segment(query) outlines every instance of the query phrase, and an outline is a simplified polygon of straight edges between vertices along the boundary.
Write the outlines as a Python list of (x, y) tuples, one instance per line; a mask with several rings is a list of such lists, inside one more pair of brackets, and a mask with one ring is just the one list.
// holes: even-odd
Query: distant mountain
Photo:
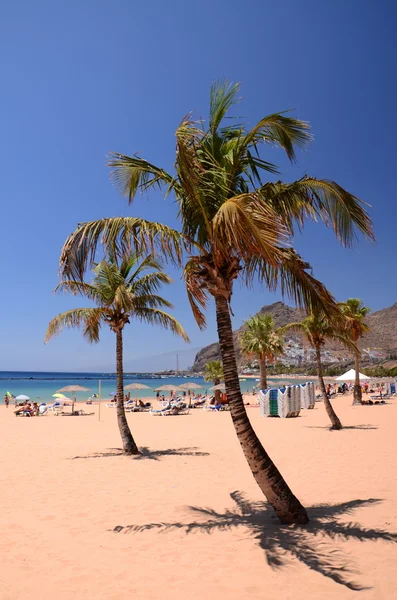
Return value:
[[(360, 347), (364, 353), (375, 358), (386, 359), (391, 352), (397, 348), (397, 302), (390, 307), (373, 313), (366, 320), (370, 328), (370, 332), (364, 336), (360, 343)], [(277, 328), (292, 322), (301, 320), (306, 315), (303, 310), (290, 307), (281, 302), (263, 306), (257, 314), (272, 314)], [(219, 343), (214, 343), (199, 351), (196, 356), (193, 367), (193, 371), (201, 371), (208, 361), (220, 359)], [(349, 358), (349, 352), (337, 343), (326, 343), (325, 350), (330, 362), (339, 362)], [(300, 335), (292, 333), (287, 337), (296, 342), (296, 347), (286, 350), (292, 358), (299, 355), (299, 346), (301, 347), (300, 356), (304, 357), (305, 349)], [(233, 333), (238, 363), (242, 361), (239, 342), (239, 334), (245, 329), (244, 325)]]

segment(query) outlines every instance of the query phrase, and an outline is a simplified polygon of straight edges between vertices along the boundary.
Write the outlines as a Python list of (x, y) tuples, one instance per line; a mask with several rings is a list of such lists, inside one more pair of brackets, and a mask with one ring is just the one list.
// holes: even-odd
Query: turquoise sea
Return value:
[[(115, 374), (103, 373), (76, 373), (54, 372), (5, 372), (0, 372), (0, 403), (4, 403), (4, 396), (7, 391), (16, 396), (24, 394), (34, 400), (38, 399), (42, 402), (52, 401), (52, 395), (65, 386), (76, 384), (90, 389), (90, 391), (76, 393), (77, 401), (85, 401), (94, 393), (99, 394), (99, 382), (101, 382), (101, 398), (109, 398), (116, 389), (116, 383)], [(179, 385), (191, 382), (200, 385), (202, 389), (196, 389), (198, 393), (202, 393), (214, 384), (205, 382), (203, 378), (166, 377), (156, 378), (149, 374), (125, 374), (125, 385), (135, 382), (149, 386), (148, 390), (132, 390), (130, 396), (142, 398), (155, 396), (153, 390), (162, 385)], [(252, 391), (254, 385), (258, 383), (252, 378), (241, 382), (241, 388), (243, 392)]]

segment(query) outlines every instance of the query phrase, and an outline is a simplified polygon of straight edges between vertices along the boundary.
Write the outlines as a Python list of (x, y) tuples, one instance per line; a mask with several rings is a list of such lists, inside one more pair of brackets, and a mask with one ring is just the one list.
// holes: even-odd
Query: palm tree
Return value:
[(350, 348), (355, 347), (349, 339), (344, 330), (340, 319), (334, 318), (332, 320), (313, 312), (300, 322), (294, 322), (287, 325), (282, 328), (282, 332), (285, 333), (291, 330), (296, 331), (303, 334), (311, 346), (315, 351), (316, 358), (317, 374), (319, 381), (325, 407), (327, 413), (332, 425), (331, 429), (336, 430), (342, 429), (342, 424), (335, 412), (327, 394), (323, 376), (323, 371), (321, 359), (321, 350), (325, 343), (326, 339), (338, 341), (346, 346)]
[(246, 328), (240, 336), (240, 344), (242, 352), (248, 356), (255, 356), (259, 359), (260, 375), (260, 386), (262, 390), (267, 388), (267, 360), (272, 361), (278, 355), (282, 354), (284, 347), (283, 340), (278, 334), (279, 330), (275, 330), (274, 325), (274, 320), (272, 315), (256, 315), (245, 322)]
[(361, 353), (357, 346), (358, 341), (369, 329), (368, 325), (364, 321), (366, 317), (370, 312), (369, 308), (364, 306), (360, 299), (350, 298), (346, 301), (339, 304), (345, 320), (345, 329), (356, 348), (353, 350), (355, 366), (355, 379), (353, 399), (353, 405), (360, 404), (362, 400), (362, 393), (359, 374), (360, 370), (360, 359)]
[(206, 325), (203, 309), (211, 295), (215, 300), (217, 327), (226, 388), (236, 433), (255, 479), (283, 523), (304, 523), (309, 520), (305, 509), (293, 494), (261, 443), (250, 423), (244, 405), (239, 383), (231, 320), (231, 301), (234, 280), (239, 277), (249, 286), (257, 277), (272, 290), (278, 287), (298, 304), (330, 313), (335, 307), (334, 300), (325, 287), (308, 272), (309, 266), (290, 245), (295, 226), (301, 228), (307, 219), (321, 220), (333, 229), (338, 239), (347, 246), (354, 242), (356, 230), (373, 239), (371, 221), (361, 201), (333, 181), (306, 176), (292, 183), (262, 182), (263, 173), (278, 173), (277, 167), (263, 159), (259, 153), (261, 143), (279, 146), (293, 162), (296, 147), (305, 147), (311, 139), (308, 124), (284, 114), (276, 113), (263, 118), (250, 131), (238, 122), (229, 120), (227, 126), (222, 126), (225, 116), (237, 100), (238, 86), (220, 82), (211, 88), (209, 125), (205, 127), (204, 121), (194, 122), (188, 115), (177, 128), (175, 173), (171, 174), (138, 156), (112, 155), (109, 163), (114, 180), (131, 203), (138, 191), (144, 192), (153, 187), (160, 187), (174, 194), (178, 204), (181, 232), (161, 224), (134, 217), (109, 218), (82, 224), (70, 235), (63, 248), (60, 263), (64, 276), (78, 277), (95, 258), (95, 253), (100, 243), (120, 254), (133, 245), (139, 249), (158, 249), (177, 264), (182, 264), (185, 252), (188, 258), (184, 265), (184, 276), (191, 308), (200, 329)]
[[(209, 382), (213, 382), (215, 386), (220, 384), (223, 379), (224, 379), (222, 362), (218, 360), (213, 360), (206, 363), (204, 373), (204, 377), (205, 381)], [(220, 397), (220, 390), (215, 390), (215, 398), (217, 404)]]
[(117, 406), (117, 419), (125, 454), (140, 454), (129, 427), (124, 410), (123, 357), (123, 330), (132, 317), (149, 324), (159, 325), (170, 330), (187, 341), (189, 340), (183, 328), (176, 319), (161, 309), (165, 307), (170, 308), (172, 304), (156, 294), (162, 284), (170, 284), (171, 278), (161, 270), (161, 264), (150, 255), (142, 260), (135, 253), (123, 258), (119, 266), (116, 257), (112, 256), (107, 260), (102, 260), (94, 269), (94, 278), (92, 283), (67, 280), (57, 286), (56, 291), (77, 294), (94, 302), (96, 308), (78, 308), (67, 311), (54, 318), (49, 324), (45, 338), (45, 342), (61, 332), (64, 327), (83, 327), (83, 335), (91, 343), (98, 343), (101, 324), (106, 323), (116, 335)]

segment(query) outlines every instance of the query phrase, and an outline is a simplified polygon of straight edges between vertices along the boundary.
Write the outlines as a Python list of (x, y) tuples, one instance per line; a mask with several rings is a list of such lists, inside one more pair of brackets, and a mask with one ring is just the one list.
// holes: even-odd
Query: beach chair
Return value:
[(46, 404), (41, 404), (40, 406), (39, 404), (39, 409), (38, 416), (47, 416), (48, 414), (48, 408)]
[(208, 404), (203, 407), (204, 410), (208, 412), (218, 412), (222, 410), (223, 410), (223, 404), (219, 403), (221, 404), (214, 405)]

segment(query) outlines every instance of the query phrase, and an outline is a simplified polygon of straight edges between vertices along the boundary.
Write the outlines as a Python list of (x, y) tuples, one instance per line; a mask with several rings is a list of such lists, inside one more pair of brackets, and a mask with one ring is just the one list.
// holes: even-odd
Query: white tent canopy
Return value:
[[(335, 379), (335, 381), (354, 381), (355, 379), (356, 373), (355, 369), (350, 369), (350, 370)], [(363, 374), (359, 373), (359, 377), (360, 381), (367, 380), (371, 378)]]

